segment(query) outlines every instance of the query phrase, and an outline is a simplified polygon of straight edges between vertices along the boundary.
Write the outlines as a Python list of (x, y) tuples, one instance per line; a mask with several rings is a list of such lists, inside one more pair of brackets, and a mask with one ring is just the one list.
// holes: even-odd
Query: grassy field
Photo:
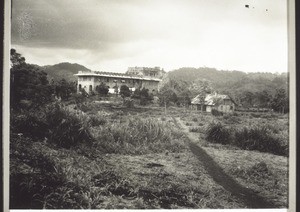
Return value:
[[(11, 177), (10, 190), (11, 208), (46, 208), (50, 209), (65, 208), (105, 209), (120, 208), (140, 209), (151, 208), (246, 208), (247, 204), (214, 180), (203, 164), (190, 150), (188, 143), (192, 141), (205, 150), (208, 155), (223, 169), (225, 173), (245, 188), (250, 188), (280, 208), (287, 207), (288, 139), (288, 117), (284, 115), (260, 113), (237, 113), (215, 117), (210, 114), (179, 108), (142, 107), (128, 108), (122, 107), (121, 102), (98, 102), (90, 101), (80, 104), (70, 104), (62, 106), (53, 106), (32, 114), (14, 114), (11, 135)], [(260, 143), (253, 145), (254, 138), (259, 141), (278, 142), (277, 149), (266, 147)], [(31, 126), (31, 133), (27, 132), (24, 123)], [(215, 125), (219, 126), (217, 133), (211, 130)], [(264, 128), (268, 131), (258, 132), (252, 130)], [(260, 141), (259, 133), (266, 134), (270, 137), (263, 136)], [(225, 133), (218, 141), (219, 132)], [(210, 129), (213, 133), (212, 140), (209, 136)], [(248, 141), (249, 145), (240, 145)]]

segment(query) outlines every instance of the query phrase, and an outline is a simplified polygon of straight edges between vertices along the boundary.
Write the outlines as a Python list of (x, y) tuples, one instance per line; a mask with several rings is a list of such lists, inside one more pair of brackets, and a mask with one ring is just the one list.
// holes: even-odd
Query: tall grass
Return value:
[(277, 132), (277, 130), (267, 128), (269, 125), (246, 126), (240, 129), (236, 129), (227, 127), (220, 122), (216, 123), (212, 122), (208, 127), (206, 133), (206, 140), (213, 143), (227, 144), (231, 144), (236, 146), (242, 149), (249, 150), (255, 150), (263, 152), (267, 152), (272, 153), (278, 155), (288, 156), (288, 141), (285, 140), (281, 134), (277, 135), (273, 132)]
[(182, 138), (183, 134), (174, 130), (171, 125), (167, 122), (158, 122), (157, 119), (148, 118), (144, 119), (130, 119), (124, 123), (115, 123), (109, 126), (104, 126), (93, 131), (95, 138), (94, 146), (103, 152), (108, 153), (133, 154), (142, 154), (154, 152), (162, 152), (167, 150), (171, 152), (179, 152), (185, 148), (183, 144), (180, 139)]
[(206, 139), (211, 142), (214, 143), (228, 144), (230, 143), (231, 135), (232, 135), (231, 130), (227, 128), (222, 124), (219, 122), (217, 123), (214, 122), (210, 123), (207, 129), (206, 134)]
[(259, 127), (255, 126), (251, 128), (244, 127), (244, 128), (240, 130), (237, 130), (235, 133), (234, 145), (235, 145), (243, 149), (252, 150), (257, 150), (263, 152), (268, 152), (279, 155), (283, 155), (287, 156), (288, 154), (288, 146), (283, 144), (268, 128), (264, 127)]

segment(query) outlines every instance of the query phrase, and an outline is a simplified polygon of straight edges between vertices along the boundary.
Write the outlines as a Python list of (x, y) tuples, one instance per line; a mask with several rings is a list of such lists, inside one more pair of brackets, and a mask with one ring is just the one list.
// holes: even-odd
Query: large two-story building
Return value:
[(119, 92), (122, 85), (128, 86), (133, 92), (137, 88), (145, 88), (149, 90), (149, 92), (154, 93), (158, 91), (158, 84), (161, 80), (161, 79), (148, 76), (135, 76), (130, 74), (126, 74), (109, 72), (87, 72), (79, 71), (76, 75), (78, 78), (78, 83), (77, 87), (78, 93), (82, 88), (88, 93), (95, 92), (97, 87), (103, 82), (109, 89), (109, 93), (115, 93), (117, 89)]

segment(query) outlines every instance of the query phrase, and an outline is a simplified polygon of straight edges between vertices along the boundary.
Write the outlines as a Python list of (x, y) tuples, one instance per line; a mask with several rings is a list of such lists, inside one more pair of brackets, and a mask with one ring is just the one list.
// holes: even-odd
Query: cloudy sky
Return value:
[(281, 0), (12, 0), (11, 45), (25, 57), (27, 62), (42, 65), (51, 65), (62, 62), (79, 63), (93, 70), (102, 71), (125, 72), (129, 66), (159, 66), (168, 71), (182, 67), (212, 67), (225, 70), (238, 70), (248, 72), (287, 72), (287, 0)]

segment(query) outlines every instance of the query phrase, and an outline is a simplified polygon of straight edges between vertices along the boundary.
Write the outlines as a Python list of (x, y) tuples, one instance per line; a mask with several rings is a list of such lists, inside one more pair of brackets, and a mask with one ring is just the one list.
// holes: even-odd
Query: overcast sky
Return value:
[(62, 62), (78, 63), (97, 71), (104, 71), (125, 72), (129, 66), (159, 66), (168, 71), (182, 67), (212, 67), (224, 70), (236, 70), (248, 72), (287, 72), (287, 0), (12, 0), (12, 35), (11, 42), (13, 47), (26, 58), (26, 62), (41, 65), (51, 65)]

